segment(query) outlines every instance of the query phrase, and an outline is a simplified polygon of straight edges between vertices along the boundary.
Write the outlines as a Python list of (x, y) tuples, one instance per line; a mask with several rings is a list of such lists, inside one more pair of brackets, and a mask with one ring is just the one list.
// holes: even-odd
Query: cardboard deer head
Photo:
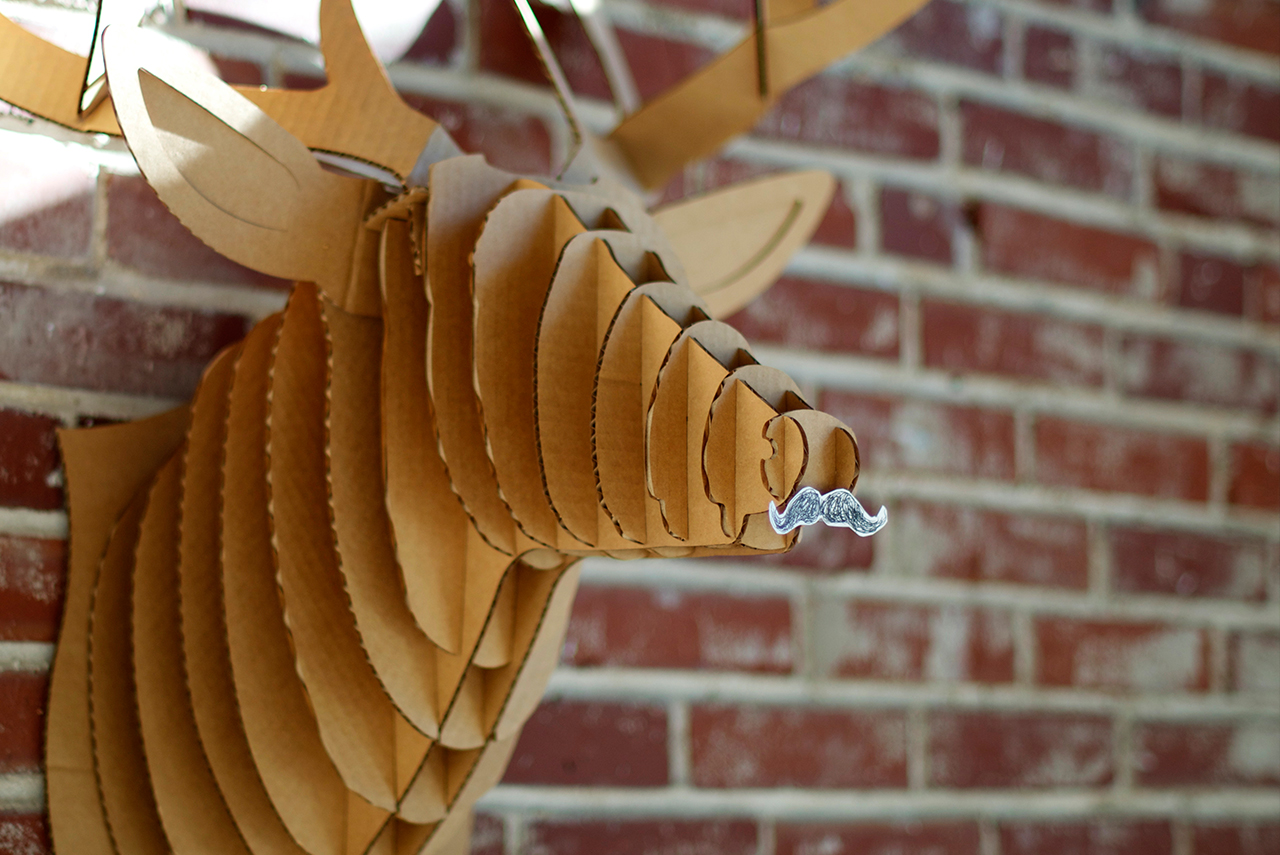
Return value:
[[(608, 180), (577, 188), (510, 175), (455, 150), (433, 123), (400, 103), (362, 39), (347, 0), (324, 0), (321, 22), (331, 84), (315, 93), (239, 92), (167, 59), (162, 45), (142, 30), (108, 29), (104, 43), (111, 103), (131, 149), (159, 196), (196, 235), (237, 262), (297, 281), (285, 307), (213, 360), (189, 406), (132, 424), (62, 433), (71, 504), (71, 576), (48, 713), (48, 796), (55, 846), (63, 853), (454, 853), (467, 851), (471, 805), (498, 780), (556, 662), (577, 581), (576, 558), (597, 553), (620, 558), (768, 553), (791, 548), (800, 525), (823, 521), (869, 535), (882, 524), (852, 498), (860, 463), (852, 430), (808, 405), (790, 378), (757, 362), (739, 333), (716, 319), (756, 294), (812, 231), (831, 193), (831, 178), (812, 173), (755, 183), (651, 215), (637, 197)], [(815, 70), (834, 51), (825, 27), (842, 21), (846, 48), (867, 40), (912, 9), (840, 0), (819, 10), (787, 9), (759, 28), (760, 51), (735, 52), (654, 105), (654, 114), (705, 107), (705, 79), (727, 95), (712, 131), (677, 146), (638, 113), (612, 135), (642, 183), (651, 182), (765, 109), (768, 94)], [(404, 179), (398, 188), (321, 169), (310, 146), (376, 163)], [(73, 125), (71, 113), (47, 104), (46, 115)]]

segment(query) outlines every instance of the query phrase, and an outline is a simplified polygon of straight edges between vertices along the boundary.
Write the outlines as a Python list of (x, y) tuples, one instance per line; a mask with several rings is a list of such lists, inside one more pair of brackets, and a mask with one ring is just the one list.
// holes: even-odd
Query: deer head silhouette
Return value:
[[(144, 421), (62, 434), (71, 501), (71, 578), (48, 715), (48, 794), (54, 842), (61, 853), (449, 853), (466, 851), (472, 804), (497, 781), (555, 666), (576, 585), (576, 558), (599, 553), (620, 558), (768, 553), (792, 547), (798, 525), (824, 520), (868, 535), (880, 526), (851, 496), (860, 465), (852, 430), (811, 407), (788, 376), (757, 363), (740, 334), (716, 319), (760, 292), (817, 224), (833, 182), (817, 172), (771, 179), (651, 215), (639, 197), (608, 177), (580, 187), (513, 176), (457, 151), (435, 123), (401, 103), (361, 37), (348, 0), (323, 0), (322, 31), (330, 83), (318, 92), (241, 91), (167, 60), (162, 43), (141, 30), (109, 29), (104, 42), (111, 102), (130, 147), (160, 197), (198, 237), (237, 262), (296, 281), (286, 306), (213, 360), (189, 406)], [(650, 185), (750, 124), (775, 93), (886, 29), (919, 4), (778, 6), (747, 43), (623, 123), (607, 141), (584, 139), (590, 173), (606, 162), (629, 164), (631, 184)], [(83, 113), (11, 85), (13, 102), (74, 128), (115, 130), (102, 103)], [(400, 186), (322, 169), (311, 149), (340, 153), (388, 169)], [(46, 60), (53, 77), (73, 65), (0, 21), (0, 38)]]

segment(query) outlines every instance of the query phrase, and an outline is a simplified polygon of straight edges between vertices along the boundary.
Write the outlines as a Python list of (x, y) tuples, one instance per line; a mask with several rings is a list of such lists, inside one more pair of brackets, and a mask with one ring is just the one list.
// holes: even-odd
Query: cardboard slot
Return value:
[(79, 430), (60, 430), (57, 435), (68, 482), (67, 489), (71, 543), (61, 629), (53, 664), (46, 722), (46, 790), (50, 816), (50, 831), (58, 851), (100, 855), (115, 855), (94, 768), (89, 689), (89, 636), (93, 595), (103, 555), (122, 514), (135, 495), (149, 482), (158, 466), (177, 449), (188, 426), (188, 409), (184, 407), (136, 422)]
[(520, 611), (515, 626), (514, 648), (517, 652), (509, 666), (486, 674), (486, 727), (497, 740), (514, 739), (540, 702), (551, 675), (559, 661), (560, 653), (580, 575), (578, 564), (574, 562), (559, 570), (537, 571), (522, 567), (517, 578)]
[(222, 494), (222, 576), (228, 643), (237, 703), (255, 765), (277, 812), (295, 840), (309, 853), (348, 855), (347, 827), (348, 791), (325, 750), (310, 704), (297, 674), (277, 584), (268, 519), (266, 437), (268, 368), (280, 324), (279, 316), (272, 316), (255, 326), (247, 338), (236, 364), (229, 402)]
[[(284, 316), (272, 365), (267, 437), (269, 517), (284, 607), (298, 671), (315, 714), (323, 742), (348, 787), (372, 803), (391, 812), (398, 800), (395, 778), (399, 713), (381, 687), (362, 648), (337, 562), (327, 506), (316, 499), (326, 495), (324, 431), (327, 356), (317, 294), (313, 286), (300, 282), (294, 288)], [(424, 757), (429, 745), (428, 738), (416, 733), (416, 750)]]
[(534, 360), (538, 314), (544, 302), (563, 246), (586, 228), (560, 195), (546, 188), (516, 190), (503, 197), (487, 215), (472, 258), (475, 337), (474, 370), (475, 391), (481, 407), (486, 443), (502, 496), (516, 522), (527, 535), (542, 544), (557, 548), (564, 540), (580, 545), (560, 526), (545, 497), (539, 472), (534, 415)]
[(506, 575), (495, 597), (488, 622), (477, 646), (473, 659), (473, 666), (486, 669), (499, 668), (511, 662), (513, 637), (517, 606), (517, 563)]
[(164, 833), (175, 855), (214, 850), (232, 855), (249, 851), (218, 788), (200, 742), (186, 685), (179, 607), (178, 559), (179, 551), (178, 515), (182, 481), (182, 455), (176, 454), (156, 475), (142, 520), (133, 570), (132, 647), (137, 708), (145, 758)]
[(662, 363), (683, 326), (707, 319), (703, 302), (684, 286), (667, 283), (651, 283), (639, 286), (628, 295), (606, 337), (594, 381), (593, 426), (593, 457), (601, 506), (622, 536), (636, 543), (646, 543), (663, 549), (679, 545), (660, 522), (660, 509), (645, 487), (645, 425), (650, 402)]
[(795, 487), (811, 486), (823, 493), (839, 488), (854, 490), (859, 472), (859, 461), (856, 443), (853, 433), (836, 418), (820, 411), (812, 410), (802, 410), (788, 413), (786, 417), (797, 425), (804, 434), (805, 460), (803, 471)]
[[(400, 712), (427, 736), (438, 735), (439, 714), (436, 676), (436, 647), (416, 623), (407, 601), (405, 583), (395, 554), (384, 498), (379, 383), (383, 336), (382, 324), (373, 319), (350, 315), (325, 301), (322, 308), (330, 349), (327, 417), (328, 479), (338, 560), (362, 645), (378, 678)], [(447, 486), (437, 480), (437, 487), (458, 517), (463, 515)], [(454, 568), (465, 566), (465, 552), (459, 549)], [(426, 443), (426, 450), (434, 457), (434, 444)], [(465, 518), (456, 533), (465, 533)]]
[(228, 398), (239, 345), (222, 352), (206, 371), (193, 402), (183, 470), (179, 539), (179, 598), (186, 683), (201, 746), (222, 796), (251, 851), (301, 854), (302, 850), (288, 832), (270, 800), (253, 760), (237, 706), (228, 648), (220, 562), (220, 498), (222, 487), (221, 467), (228, 412)]
[(498, 493), (497, 480), (485, 446), (479, 407), (472, 380), (473, 310), (470, 294), (470, 257), (480, 233), (485, 216), (513, 183), (515, 177), (488, 166), (481, 157), (452, 158), (433, 165), (429, 173), (431, 191), (427, 209), (427, 292), (431, 308), (426, 345), (428, 380), (440, 450), (454, 489), (479, 532), (491, 545), (511, 556), (518, 550), (516, 526)]
[(534, 356), (538, 451), (546, 494), (563, 525), (584, 543), (605, 548), (627, 545), (607, 520), (603, 529), (596, 487), (591, 430), (594, 380), (604, 338), (626, 296), (635, 286), (635, 279), (654, 272), (650, 256), (632, 235), (614, 233), (585, 233), (571, 240), (564, 248), (538, 324), (537, 348)]
[(381, 392), (383, 470), (386, 482), (386, 508), (411, 612), (428, 637), (443, 649), (455, 653), (461, 651), (464, 587), (468, 520), (454, 495), (429, 426), (436, 422), (427, 386), (425, 353), (428, 310), (423, 282), (414, 272), (409, 222), (389, 219), (382, 226), (380, 273), (385, 304), (382, 347)]
[(703, 449), (712, 403), (730, 370), (754, 362), (740, 333), (717, 321), (701, 321), (684, 330), (674, 344), (660, 372), (647, 419), (646, 460), (649, 493), (660, 503), (662, 521), (672, 535), (695, 546), (716, 545), (726, 542), (718, 506), (708, 497), (703, 472)]
[(437, 822), (443, 818), (447, 810), (446, 773), (445, 756), (448, 750), (437, 742), (431, 749), (416, 772), (415, 779), (406, 792), (397, 812), (398, 817), (410, 823), (421, 824)]
[(440, 744), (452, 749), (465, 750), (476, 749), (483, 744), (487, 736), (484, 724), (485, 674), (483, 669), (473, 665), (466, 670), (453, 696), (452, 703), (442, 724), (439, 740)]
[(146, 508), (147, 492), (137, 494), (113, 532), (102, 560), (93, 594), (89, 639), (89, 692), (94, 763), (99, 793), (113, 843), (122, 851), (144, 855), (165, 855), (170, 851), (162, 829), (144, 756), (135, 703), (131, 648), (131, 572), (141, 518)]
[(796, 250), (807, 243), (828, 208), (835, 188), (835, 179), (825, 172), (809, 171), (782, 174), (741, 183), (654, 210), (653, 219), (667, 234), (686, 264), (690, 288), (705, 298), (714, 317), (725, 318), (747, 305), (774, 282)]

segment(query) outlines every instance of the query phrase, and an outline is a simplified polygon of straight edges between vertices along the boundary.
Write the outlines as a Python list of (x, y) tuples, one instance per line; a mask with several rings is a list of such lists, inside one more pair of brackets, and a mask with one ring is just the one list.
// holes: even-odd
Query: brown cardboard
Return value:
[(183, 455), (177, 454), (161, 469), (153, 483), (141, 523), (133, 569), (132, 600), (132, 652), (138, 716), (146, 764), (165, 837), (175, 855), (213, 850), (233, 855), (249, 851), (220, 792), (200, 742), (186, 685), (179, 607), (179, 517)]
[[(140, 421), (85, 430), (59, 431), (59, 443), (69, 482), (71, 549), (62, 625), (52, 671), (46, 730), (46, 786), (52, 838), (60, 852), (108, 855), (113, 852), (95, 776), (89, 706), (89, 627), (93, 595), (101, 560), (118, 520), (137, 492), (147, 484), (160, 464), (178, 448), (188, 423), (189, 411), (184, 407)], [(136, 516), (122, 524), (126, 527), (136, 524)]]
[(886, 33), (923, 5), (926, 0), (837, 0), (812, 10), (767, 20), (763, 34), (767, 84), (761, 88), (756, 34), (751, 35), (693, 75), (676, 84), (620, 123), (609, 138), (619, 149), (644, 187), (658, 188), (685, 163), (712, 153), (731, 137), (747, 131), (783, 92), (845, 55)]
[[(374, 319), (348, 314), (325, 302), (323, 312), (330, 349), (327, 434), (330, 488), (337, 554), (362, 645), (381, 683), (405, 717), (426, 736), (437, 736), (441, 712), (437, 695), (436, 647), (418, 625), (406, 599), (405, 579), (396, 557), (384, 496), (379, 410), (383, 325)], [(445, 485), (446, 498), (461, 515), (453, 497)], [(453, 567), (466, 566), (464, 553)]]
[[(301, 282), (293, 290), (283, 320), (271, 370), (266, 446), (268, 461), (268, 516), (284, 610), (296, 664), (328, 754), (349, 788), (382, 809), (393, 812), (400, 793), (396, 789), (397, 736), (410, 733), (395, 726), (400, 715), (378, 681), (362, 648), (338, 567), (326, 504), (318, 499), (327, 495), (324, 424), (326, 375), (326, 346), (315, 287)], [(416, 767), (428, 749), (430, 740), (418, 733), (411, 750), (417, 754)]]
[(221, 794), (250, 850), (300, 854), (302, 850), (290, 835), (272, 803), (255, 766), (237, 706), (225, 623), (220, 555), (221, 533), (222, 450), (225, 446), (229, 395), (235, 362), (241, 352), (238, 345), (221, 353), (206, 371), (193, 402), (183, 470), (179, 543), (179, 574), (182, 642), (186, 685), (201, 746)]
[(136, 495), (113, 532), (100, 566), (92, 602), (89, 638), (89, 693), (95, 769), (101, 801), (113, 842), (119, 850), (144, 855), (164, 855), (169, 851), (161, 826), (143, 752), (135, 703), (130, 630), (131, 608), (131, 571), (140, 521), (147, 504), (148, 493), (144, 491)]
[(266, 440), (268, 366), (281, 322), (276, 315), (253, 327), (237, 360), (229, 402), (222, 493), (222, 561), (224, 604), (235, 697), (254, 764), (283, 824), (305, 850), (330, 855), (347, 855), (348, 792), (325, 748), (295, 665), (276, 582), (268, 518)]
[(773, 283), (795, 251), (806, 244), (828, 209), (835, 187), (835, 179), (825, 172), (809, 171), (782, 174), (742, 183), (656, 209), (652, 217), (671, 239), (677, 253), (684, 259), (689, 287), (706, 300), (714, 317), (727, 317), (748, 304)]
[(823, 493), (840, 488), (851, 490), (856, 486), (860, 465), (855, 438), (852, 432), (838, 420), (828, 414), (815, 410), (798, 410), (787, 413), (787, 418), (795, 422), (804, 434), (805, 455), (806, 459), (803, 473), (799, 479), (797, 487), (811, 486)]

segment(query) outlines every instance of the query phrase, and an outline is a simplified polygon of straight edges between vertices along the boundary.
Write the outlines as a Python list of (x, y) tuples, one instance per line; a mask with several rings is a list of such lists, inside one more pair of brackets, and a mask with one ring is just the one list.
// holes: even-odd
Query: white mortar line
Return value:
[(21, 508), (8, 508), (0, 507), (0, 534), (15, 536), (48, 539), (67, 539), (67, 515), (65, 511), (44, 511)]
[(46, 642), (18, 641), (0, 641), (0, 671), (9, 672), (39, 672), (48, 670), (52, 663), (54, 650), (54, 645)]
[(90, 415), (122, 420), (144, 418), (180, 405), (183, 401), (175, 399), (27, 384), (0, 380), (0, 407), (47, 415), (60, 419), (70, 427), (79, 415)]
[(718, 672), (673, 671), (656, 669), (572, 668), (562, 666), (553, 673), (547, 692), (547, 698), (589, 699), (604, 698), (629, 701), (676, 700), (698, 703), (800, 706), (849, 710), (872, 710), (922, 708), (949, 710), (1113, 715), (1126, 710), (1137, 718), (1170, 721), (1201, 721), (1275, 720), (1280, 714), (1280, 699), (1263, 696), (1173, 695), (1126, 696), (1076, 688), (1041, 688), (968, 684), (917, 684), (876, 681), (808, 681), (791, 677)]
[(42, 812), (45, 808), (44, 775), (39, 773), (8, 773), (0, 775), (0, 811), (25, 812)]
[(534, 816), (576, 817), (607, 816), (614, 820), (654, 817), (689, 818), (736, 816), (772, 818), (781, 821), (855, 821), (875, 819), (967, 818), (1042, 819), (1094, 818), (1099, 815), (1141, 817), (1186, 817), (1198, 819), (1272, 819), (1280, 810), (1280, 792), (1266, 789), (1225, 788), (1209, 792), (1138, 791), (1130, 793), (1066, 790), (1042, 792), (998, 790), (952, 792), (889, 790), (717, 790), (574, 788), (501, 785), (482, 798), (477, 807), (487, 811), (517, 811)]

